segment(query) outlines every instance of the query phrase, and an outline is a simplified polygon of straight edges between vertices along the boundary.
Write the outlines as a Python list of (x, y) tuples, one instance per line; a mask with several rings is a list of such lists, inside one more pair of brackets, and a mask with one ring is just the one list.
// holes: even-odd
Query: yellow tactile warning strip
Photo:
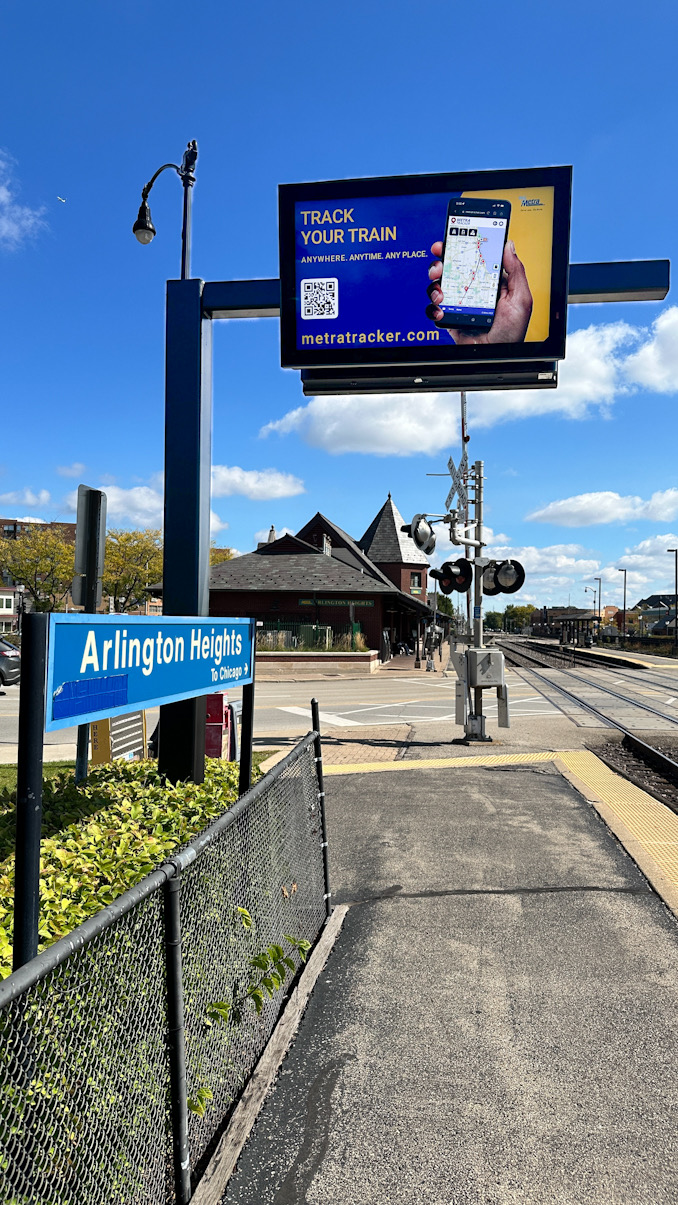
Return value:
[(598, 812), (667, 905), (678, 915), (678, 815), (610, 769), (591, 751), (543, 752), (485, 755), (387, 762), (371, 762), (325, 766), (325, 776), (361, 773), (386, 773), (412, 770), (468, 768), (497, 765), (524, 765), (552, 762)]
[(678, 815), (633, 784), (614, 772), (590, 751), (561, 752), (556, 757), (556, 764), (580, 792), (592, 803), (668, 905), (678, 914)]
[(382, 772), (481, 766), (488, 765), (517, 765), (553, 761), (557, 754), (550, 752), (527, 753), (521, 754), (513, 754), (466, 756), (447, 758), (412, 760), (400, 760), (393, 762), (369, 762), (333, 765), (324, 765), (324, 776), (343, 774)]

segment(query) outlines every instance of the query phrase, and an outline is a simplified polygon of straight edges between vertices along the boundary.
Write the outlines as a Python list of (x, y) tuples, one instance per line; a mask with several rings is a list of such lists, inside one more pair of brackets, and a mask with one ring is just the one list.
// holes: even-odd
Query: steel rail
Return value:
[[(620, 693), (605, 685), (593, 682), (570, 670), (554, 666), (555, 671), (565, 673), (569, 677), (590, 686), (594, 689), (610, 695), (634, 707), (651, 713), (678, 727), (678, 718), (669, 715), (646, 703), (633, 699), (629, 695)], [(521, 656), (540, 664), (534, 656), (521, 650), (508, 649), (504, 651), (510, 656)], [(552, 685), (558, 685), (549, 679), (544, 679)]]
[[(561, 685), (553, 681), (530, 666), (517, 666), (524, 669), (600, 720), (607, 726), (623, 734), (622, 744), (647, 765), (655, 769), (671, 784), (678, 787), (678, 763), (654, 747), (649, 745), (619, 721), (612, 718)], [(678, 814), (678, 804), (666, 799), (659, 799), (662, 803)], [(615, 771), (632, 782), (636, 781), (631, 775), (615, 765)], [(663, 718), (678, 725), (678, 721), (657, 712)], [(652, 789), (646, 785), (641, 788), (657, 798)], [(634, 706), (636, 704), (626, 696), (617, 696)], [(646, 710), (655, 710), (641, 704), (636, 705)], [(523, 656), (522, 652), (513, 656)], [(507, 654), (511, 656), (513, 649)]]

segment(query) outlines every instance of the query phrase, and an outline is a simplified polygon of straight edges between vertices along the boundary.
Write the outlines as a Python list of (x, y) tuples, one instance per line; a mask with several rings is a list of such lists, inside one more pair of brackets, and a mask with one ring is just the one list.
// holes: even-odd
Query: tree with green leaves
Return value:
[(160, 530), (150, 529), (130, 531), (111, 529), (107, 532), (103, 581), (103, 592), (113, 599), (115, 611), (121, 613), (143, 606), (151, 593), (151, 587), (162, 578), (162, 538)]
[(55, 611), (63, 606), (71, 586), (74, 573), (74, 545), (66, 538), (65, 529), (60, 526), (35, 522), (29, 525), (13, 539), (0, 539), (0, 573), (5, 572), (18, 584), (23, 585), (31, 600), (32, 609), (38, 611)]
[(234, 558), (234, 553), (232, 549), (225, 547), (216, 547), (215, 541), (212, 541), (210, 548), (210, 566), (213, 566), (223, 562)]
[(496, 611), (489, 611), (485, 613), (483, 620), (485, 629), (489, 631), (499, 631), (503, 630), (504, 618), (504, 613)]
[(531, 623), (531, 617), (537, 608), (531, 604), (521, 606), (508, 604), (504, 613), (504, 617), (507, 631), (521, 632), (523, 628)]

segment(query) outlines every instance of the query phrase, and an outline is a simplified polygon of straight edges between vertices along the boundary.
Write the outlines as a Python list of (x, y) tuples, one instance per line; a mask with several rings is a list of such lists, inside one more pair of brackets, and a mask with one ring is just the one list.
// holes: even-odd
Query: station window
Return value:
[(412, 572), (410, 575), (411, 579), (410, 586), (411, 589), (421, 589), (422, 581), (422, 576), (421, 572)]

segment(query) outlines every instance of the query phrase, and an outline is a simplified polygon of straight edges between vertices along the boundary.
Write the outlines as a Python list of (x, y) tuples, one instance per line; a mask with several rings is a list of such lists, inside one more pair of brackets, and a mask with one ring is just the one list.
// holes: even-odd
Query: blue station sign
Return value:
[(50, 615), (45, 731), (51, 731), (83, 723), (252, 683), (255, 620), (239, 618), (188, 617), (102, 616), (78, 613)]

